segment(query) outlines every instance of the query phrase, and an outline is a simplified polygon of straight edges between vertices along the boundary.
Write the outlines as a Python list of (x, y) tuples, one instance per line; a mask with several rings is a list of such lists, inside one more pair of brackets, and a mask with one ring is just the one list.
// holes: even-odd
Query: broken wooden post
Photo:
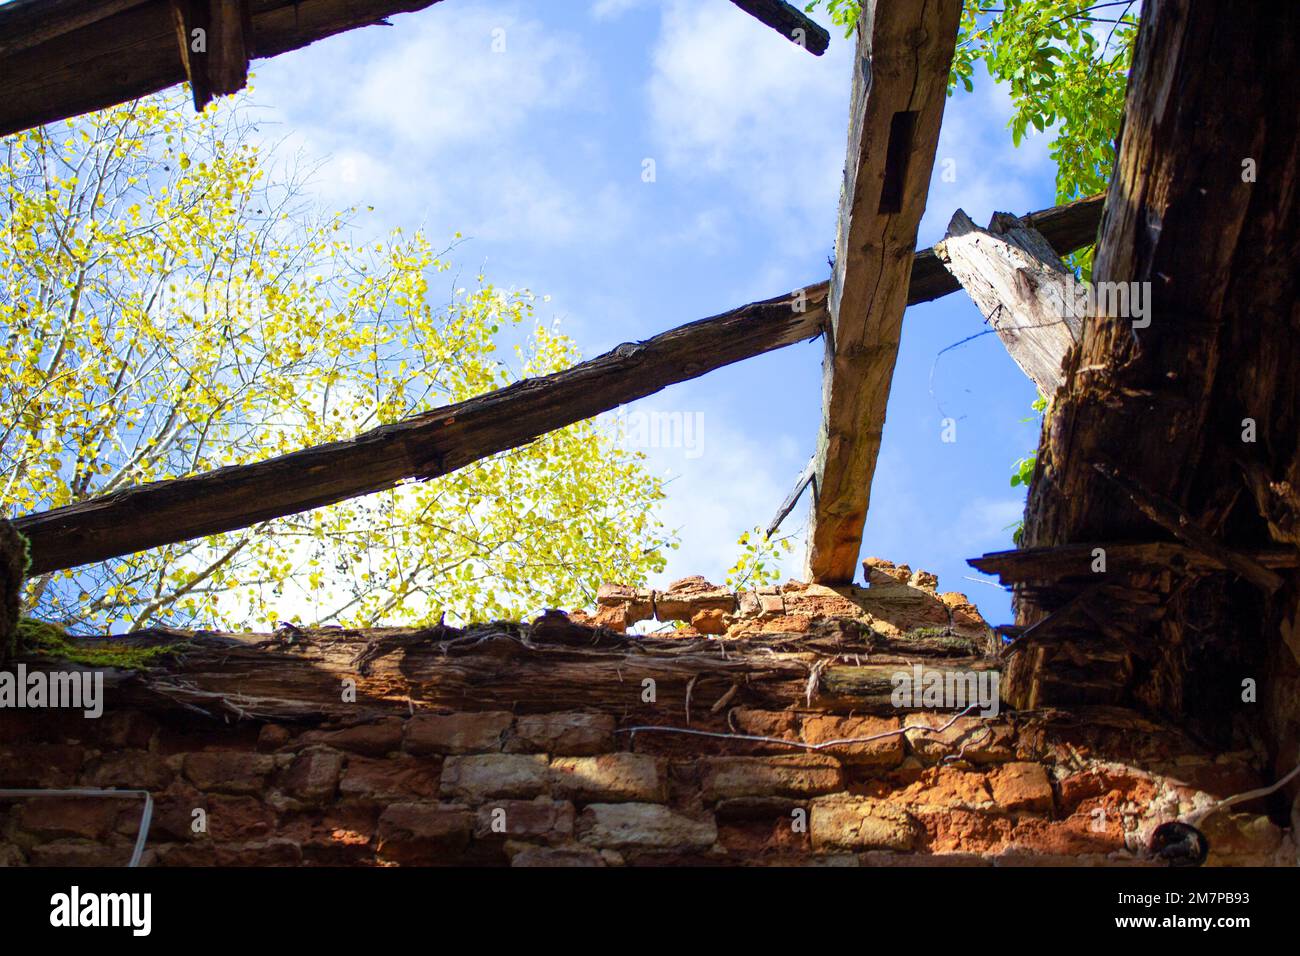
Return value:
[(823, 415), (817, 447), (816, 499), (809, 536), (807, 578), (822, 584), (850, 583), (855, 573), (900, 336), (918, 227), (925, 206), (961, 10), (960, 0), (919, 4), (867, 0), (859, 17), (848, 149), (829, 305), (830, 326), (823, 369)]
[(988, 230), (978, 227), (961, 208), (953, 216), (944, 240), (934, 248), (941, 262), (955, 276), (998, 335), (1013, 360), (1035, 384), (1042, 395), (1052, 397), (1063, 380), (1061, 366), (1067, 352), (1080, 338), (1082, 324), (1073, 272), (1065, 267), (1048, 241), (1029, 223), (1009, 214), (995, 213)]

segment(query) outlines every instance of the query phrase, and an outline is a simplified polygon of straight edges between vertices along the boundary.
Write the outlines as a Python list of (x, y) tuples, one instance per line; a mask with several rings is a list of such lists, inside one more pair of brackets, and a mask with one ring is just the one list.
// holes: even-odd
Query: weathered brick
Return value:
[(97, 842), (60, 841), (31, 847), (28, 860), (32, 866), (69, 868), (92, 867), (123, 867), (129, 862), (134, 848), (130, 845), (108, 846)]
[[(15, 811), (16, 829), (30, 835), (46, 839), (65, 837), (75, 837), (93, 840), (102, 838), (113, 830), (118, 815), (124, 811), (128, 802), (122, 798), (104, 797), (45, 797), (30, 799)], [(134, 810), (142, 803), (142, 799), (131, 802)]]
[(411, 865), (453, 861), (468, 845), (471, 833), (472, 817), (465, 808), (423, 803), (403, 803), (390, 805), (380, 817), (377, 832), (379, 857), (385, 861)]
[(167, 787), (173, 777), (173, 773), (166, 760), (160, 756), (146, 751), (135, 750), (104, 755), (96, 764), (93, 770), (83, 778), (86, 784), (92, 787), (161, 790)]
[(301, 801), (320, 805), (333, 799), (343, 767), (343, 757), (340, 753), (323, 747), (312, 747), (298, 754), (284, 775), (281, 785), (287, 794)]
[[(819, 715), (805, 717), (802, 724), (803, 739), (809, 744), (822, 744), (830, 741), (869, 737), (901, 730), (902, 724), (898, 718), (862, 717), (842, 717)], [(868, 742), (841, 745), (825, 748), (822, 752), (832, 754), (847, 765), (867, 767), (894, 767), (901, 763), (905, 755), (905, 745), (900, 732)]]
[(597, 591), (597, 605), (602, 608), (609, 607), (623, 608), (626, 613), (625, 619), (627, 624), (632, 624), (640, 621), (653, 619), (654, 615), (652, 591), (615, 584), (602, 584)]
[(658, 804), (631, 803), (609, 804), (596, 803), (586, 807), (579, 818), (578, 829), (580, 842), (601, 847), (637, 847), (678, 849), (710, 846), (717, 840), (717, 827), (712, 817), (700, 818), (685, 815)]
[(304, 734), (298, 744), (322, 744), (340, 750), (375, 757), (380, 757), (401, 749), (404, 721), (400, 718), (385, 718), (378, 721), (330, 731), (312, 731)]
[[(906, 714), (903, 725), (908, 728), (922, 728), (936, 732), (911, 731), (907, 734), (908, 746), (923, 761), (931, 763), (961, 752), (963, 760), (975, 764), (987, 764), (1013, 760), (1015, 756), (1015, 732), (1010, 725), (997, 719), (968, 716), (959, 717), (954, 721), (952, 715), (924, 712)], [(936, 731), (951, 722), (951, 726), (941, 732)]]
[(557, 758), (551, 762), (552, 785), (556, 794), (580, 801), (634, 801), (651, 802), (665, 800), (667, 796), (666, 769), (663, 760), (646, 754), (626, 753), (613, 753), (594, 757), (575, 757)]
[(441, 779), (441, 791), (444, 797), (458, 798), (477, 803), (487, 798), (532, 798), (547, 791), (549, 768), (544, 755), (486, 754), (448, 757), (444, 762)]
[(835, 792), (843, 787), (843, 774), (838, 759), (821, 755), (791, 755), (772, 757), (718, 757), (701, 760), (703, 797), (708, 802), (744, 797), (807, 797)]
[(439, 790), (441, 760), (437, 758), (419, 758), (406, 755), (400, 755), (387, 759), (376, 759), (360, 757), (349, 757), (339, 788), (340, 796), (346, 799), (381, 801), (437, 797)]
[(501, 838), (557, 840), (572, 837), (574, 830), (574, 808), (572, 803), (540, 798), (532, 801), (516, 800), (490, 801), (478, 808), (474, 831), (475, 837), (481, 839)]
[(0, 747), (0, 787), (15, 788), (53, 788), (69, 786), (75, 782), (84, 758), (84, 749), (76, 745), (54, 744), (27, 744), (15, 743)]
[(184, 775), (201, 790), (241, 794), (261, 794), (267, 777), (275, 767), (275, 759), (272, 755), (230, 751), (211, 751), (186, 754), (183, 760)]
[(508, 852), (512, 851), (510, 861), (512, 867), (607, 867), (608, 863), (603, 855), (594, 849), (583, 847), (573, 847), (557, 848), (529, 846), (508, 847)]
[(911, 850), (923, 835), (923, 828), (904, 810), (887, 802), (871, 799), (833, 797), (812, 801), (810, 817), (810, 832), (814, 849), (818, 851), (831, 850), (857, 850), (876, 849)]
[(700, 611), (715, 610), (730, 614), (738, 610), (735, 592), (715, 586), (702, 577), (694, 576), (672, 582), (667, 591), (655, 592), (654, 597), (656, 616), (659, 621), (664, 622), (676, 620), (689, 621)]
[[(206, 813), (207, 834), (214, 840), (222, 842), (248, 842), (268, 837), (274, 834), (276, 823), (275, 813), (263, 802), (253, 797), (212, 795), (203, 802)], [(188, 815), (191, 823), (193, 819), (192, 811)]]
[(1019, 762), (1004, 765), (989, 777), (994, 801), (1001, 810), (1008, 811), (1051, 812), (1054, 807), (1053, 791), (1045, 770), (1040, 764)]
[(276, 866), (290, 867), (300, 865), (302, 861), (301, 847), (292, 840), (274, 838), (255, 842), (226, 844), (209, 842), (165, 845), (157, 848), (159, 864), (165, 866), (267, 867)]
[(403, 749), (414, 754), (462, 754), (498, 752), (502, 749), (503, 738), (513, 721), (513, 716), (507, 712), (483, 712), (479, 713), (456, 713), (448, 715), (420, 715), (407, 720)]
[(514, 732), (507, 740), (506, 752), (540, 752), (566, 756), (586, 756), (602, 753), (612, 749), (614, 744), (615, 718), (608, 714), (577, 712), (556, 713), (521, 716), (517, 719)]

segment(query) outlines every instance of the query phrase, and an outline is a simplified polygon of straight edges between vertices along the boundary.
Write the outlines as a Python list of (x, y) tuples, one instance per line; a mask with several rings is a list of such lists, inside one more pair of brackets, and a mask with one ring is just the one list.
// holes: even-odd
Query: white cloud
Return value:
[(710, 4), (673, 0), (664, 12), (663, 29), (653, 55), (654, 72), (647, 86), (654, 141), (664, 152), (669, 174), (711, 176), (722, 174), (772, 214), (814, 219), (819, 226), (833, 218), (842, 166), (849, 85), (848, 44), (836, 43), (824, 57), (815, 58), (724, 3)]

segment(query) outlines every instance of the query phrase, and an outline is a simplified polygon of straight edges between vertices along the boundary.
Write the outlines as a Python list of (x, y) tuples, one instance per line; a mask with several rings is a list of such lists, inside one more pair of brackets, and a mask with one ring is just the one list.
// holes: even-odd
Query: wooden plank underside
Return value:
[(918, 226), (924, 209), (938, 139), (961, 6), (960, 0), (929, 0), (905, 3), (867, 0), (859, 20), (845, 178), (829, 304), (832, 335), (828, 335), (823, 382), (823, 418), (818, 440), (815, 497), (808, 549), (808, 579), (827, 584), (847, 583), (854, 578), (897, 351)]
[(792, 42), (820, 57), (828, 49), (830, 37), (828, 32), (797, 7), (783, 0), (730, 0), (733, 4), (756, 19), (775, 30)]
[[(46, 7), (42, 4), (20, 3), (0, 7), (0, 136), (148, 95), (187, 80), (171, 0), (61, 0)], [(334, 34), (383, 21), (386, 17), (429, 7), (442, 0), (247, 0), (249, 31), (244, 40), (249, 56), (260, 58), (276, 56)], [(233, 75), (225, 64), (217, 67), (217, 77)], [(232, 30), (238, 18), (222, 22)]]
[[(458, 430), (437, 426), (460, 420), (459, 434), (465, 435), (465, 409), (509, 417), (554, 403), (560, 414), (538, 420), (522, 415), (531, 424), (505, 439), (518, 444), (560, 427), (720, 366), (818, 335), (825, 323), (826, 282), (675, 329), (645, 343), (630, 344), (557, 375), (534, 380), (414, 419), (370, 432), (349, 441), (251, 465), (147, 485), (51, 511), (16, 518), (14, 524), (30, 538), (34, 575), (223, 531), (390, 487), (401, 479), (445, 473), (500, 449), (481, 441), (440, 437)], [(1062, 256), (1090, 242), (1100, 216), (1101, 204), (1096, 198), (1028, 215)], [(917, 255), (908, 299), (909, 305), (929, 301), (960, 289), (929, 249)], [(568, 409), (561, 393), (595, 374), (621, 368), (632, 374), (611, 377), (611, 386)], [(662, 349), (661, 357), (676, 369), (651, 383), (643, 380), (648, 355)], [(441, 453), (444, 471), (431, 472), (416, 459), (428, 460)], [(708, 356), (708, 365), (688, 360), (692, 348)], [(464, 443), (456, 456), (441, 444), (445, 439)], [(234, 496), (232, 504), (204, 498), (216, 492)], [(325, 466), (319, 475), (302, 469), (307, 462)], [(425, 449), (413, 458), (402, 454), (413, 446)], [(275, 475), (283, 471), (291, 477), (283, 488)], [(274, 492), (266, 503), (258, 497), (266, 487)], [(491, 431), (491, 414), (476, 427)], [(240, 494), (257, 509), (237, 505)], [(792, 312), (791, 303), (802, 303), (805, 313)], [(709, 343), (719, 340), (724, 344), (711, 352)], [(390, 449), (372, 460), (373, 449)]]

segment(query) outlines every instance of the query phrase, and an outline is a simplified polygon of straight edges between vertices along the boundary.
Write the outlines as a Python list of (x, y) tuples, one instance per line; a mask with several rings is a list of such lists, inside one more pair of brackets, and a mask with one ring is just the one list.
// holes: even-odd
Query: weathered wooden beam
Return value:
[(988, 229), (980, 229), (960, 208), (953, 216), (944, 239), (934, 250), (950, 273), (955, 276), (998, 335), (1011, 357), (1044, 396), (1052, 397), (1062, 381), (1061, 365), (1068, 351), (1080, 338), (1082, 324), (1073, 273), (1065, 267), (1047, 239), (1026, 222), (1008, 214), (995, 214)]
[(88, 563), (169, 543), (234, 529), (392, 487), (404, 480), (441, 476), (479, 459), (529, 442), (542, 435), (732, 363), (819, 335), (825, 322), (825, 285), (749, 305), (668, 331), (646, 341), (626, 344), (563, 372), (532, 379), (357, 436), (250, 465), (226, 468), (190, 477), (153, 483), (13, 521), (15, 527), (31, 541), (32, 575)]
[[(982, 656), (942, 654), (912, 641), (907, 647), (882, 650), (870, 641), (839, 643), (828, 652), (815, 634), (773, 633), (729, 640), (725, 657), (714, 639), (625, 635), (576, 624), (553, 612), (530, 625), (507, 622), (476, 624), (463, 628), (295, 629), (291, 643), (281, 634), (226, 634), (159, 629), (113, 640), (131, 647), (176, 647), (178, 654), (157, 661), (149, 672), (108, 671), (105, 682), (111, 708), (196, 709), (216, 717), (253, 719), (346, 720), (440, 709), (500, 709), (524, 714), (575, 708), (610, 713), (637, 723), (684, 726), (687, 700), (694, 700), (692, 725), (726, 729), (726, 708), (713, 712), (709, 706), (737, 687), (729, 705), (778, 710), (808, 704), (810, 667), (821, 664), (811, 689), (812, 705), (834, 712), (898, 714), (892, 699), (896, 673), (910, 673), (914, 664), (941, 677), (997, 668), (996, 661)], [(60, 669), (60, 661), (30, 655), (19, 657), (29, 670)], [(340, 688), (345, 679), (356, 681), (356, 700), (342, 700)], [(656, 701), (642, 700), (642, 680), (655, 680)], [(71, 639), (80, 648), (104, 647), (103, 637)]]
[(942, 116), (961, 7), (960, 0), (908, 3), (867, 0), (859, 17), (848, 148), (829, 305), (831, 323), (823, 369), (823, 416), (817, 445), (817, 497), (810, 529), (807, 576), (824, 583), (849, 583), (855, 574), (907, 297), (917, 230), (924, 208)]
[[(0, 135), (92, 111), (162, 90), (188, 79), (170, 0), (88, 0), (84, 3), (42, 1), (0, 5), (0, 34), (7, 42), (0, 49)], [(442, 0), (247, 0), (247, 17), (235, 16), (236, 0), (187, 0), (219, 11), (214, 21), (226, 35), (223, 48), (219, 39), (211, 46), (234, 54), (233, 33), (237, 28), (249, 56), (261, 58), (275, 56), (341, 32), (381, 22), (390, 15), (424, 9)], [(235, 58), (204, 69), (217, 80), (213, 92), (236, 82), (239, 72)], [(21, 37), (37, 37), (39, 42), (24, 41)]]
[(65, 33), (97, 22), (128, 8), (145, 4), (151, 0), (12, 0), (0, 8), (0, 57), (32, 47)]
[(736, 6), (756, 19), (780, 33), (792, 42), (818, 56), (822, 55), (829, 46), (829, 33), (797, 7), (783, 0), (730, 0)]
[[(401, 454), (428, 441), (432, 449), (449, 440), (462, 450), (443, 454), (447, 472), (483, 456), (470, 450), (466, 414), (474, 410), (475, 435), (492, 433), (491, 415), (513, 416), (522, 407), (555, 409), (544, 422), (530, 417), (506, 440), (518, 445), (551, 430), (735, 361), (816, 336), (825, 325), (828, 283), (821, 283), (670, 331), (639, 345), (629, 345), (555, 376), (531, 381), (413, 420), (386, 427), (345, 442), (265, 462), (140, 487), (65, 508), (18, 518), (14, 524), (33, 540), (33, 575), (235, 528), (389, 487), (405, 478), (435, 474)], [(1063, 255), (1085, 243), (1089, 218), (1099, 214), (1099, 202), (1032, 213)], [(908, 304), (929, 301), (959, 288), (929, 249), (917, 255)], [(619, 369), (643, 374), (636, 355), (653, 364), (664, 381), (618, 381)], [(601, 396), (628, 396), (605, 405), (597, 394), (582, 395), (582, 383), (593, 377), (601, 380)], [(273, 505), (270, 515), (239, 505), (240, 494), (249, 495), (244, 504)], [(568, 408), (564, 397), (575, 389), (587, 403)], [(458, 427), (442, 429), (436, 423), (454, 414)], [(565, 381), (550, 392), (543, 383), (562, 377)], [(282, 489), (278, 475), (283, 469), (293, 476)], [(387, 449), (372, 463), (367, 457), (375, 448)], [(330, 470), (341, 464), (353, 470), (347, 475)], [(208, 502), (202, 497), (218, 490), (223, 496)], [(276, 493), (263, 502), (260, 487)], [(647, 348), (661, 358), (645, 358)], [(676, 360), (685, 364), (664, 372)]]
[[(1120, 475), (1147, 500), (1171, 504), (1171, 529), (1213, 529), (1214, 539), (1247, 556), (1291, 542), (1253, 487), (1245, 494), (1242, 463), (1249, 460), (1267, 483), (1279, 489), (1300, 487), (1300, 336), (1296, 335), (1300, 280), (1300, 183), (1294, 158), (1300, 148), (1300, 75), (1286, 62), (1300, 51), (1300, 6), (1274, 7), (1255, 0), (1227, 7), (1184, 0), (1145, 0), (1134, 54), (1121, 141), (1109, 189), (1092, 278), (1095, 284), (1120, 284), (1147, 297), (1141, 321), (1114, 308), (1088, 320), (1044, 430), (1026, 514), (1023, 541), (1032, 548), (1099, 540), (1140, 540), (1152, 534), (1152, 517), (1113, 475)], [(1234, 586), (1221, 575), (1199, 578), (1172, 598), (1155, 644), (1168, 650), (1129, 692), (1211, 736), (1245, 714), (1223, 670), (1228, 661), (1265, 671), (1275, 687), (1297, 680), (1294, 660), (1282, 646), (1297, 616), (1295, 574), (1287, 574), (1288, 584), (1263, 600), (1256, 589)], [(1033, 696), (1032, 686), (1046, 686), (1058, 665), (1050, 653), (1007, 681), (1012, 700), (1019, 706), (1056, 701)], [(1295, 726), (1295, 709), (1278, 703), (1264, 721), (1272, 727)], [(1251, 72), (1204, 73), (1208, 63), (1253, 63)], [(1030, 624), (1042, 610), (1018, 601), (1019, 623)], [(1108, 477), (1092, 467), (1099, 461), (1116, 470)], [(1274, 579), (1251, 572), (1266, 590)], [(1272, 740), (1281, 754), (1287, 737)]]
[[(1220, 559), (1201, 550), (1177, 542), (1095, 542), (991, 552), (966, 562), (983, 573), (997, 576), (1003, 585), (1047, 585), (1065, 581), (1097, 579), (1107, 576), (1153, 575), (1169, 572), (1180, 574), (1200, 575), (1228, 571), (1231, 567)], [(1258, 566), (1275, 570), (1300, 567), (1300, 552), (1282, 549), (1270, 549), (1247, 556)]]
[(191, 88), (195, 109), (201, 111), (214, 96), (234, 93), (246, 86), (250, 56), (247, 34), (251, 34), (251, 20), (246, 0), (170, 0), (180, 53)]

